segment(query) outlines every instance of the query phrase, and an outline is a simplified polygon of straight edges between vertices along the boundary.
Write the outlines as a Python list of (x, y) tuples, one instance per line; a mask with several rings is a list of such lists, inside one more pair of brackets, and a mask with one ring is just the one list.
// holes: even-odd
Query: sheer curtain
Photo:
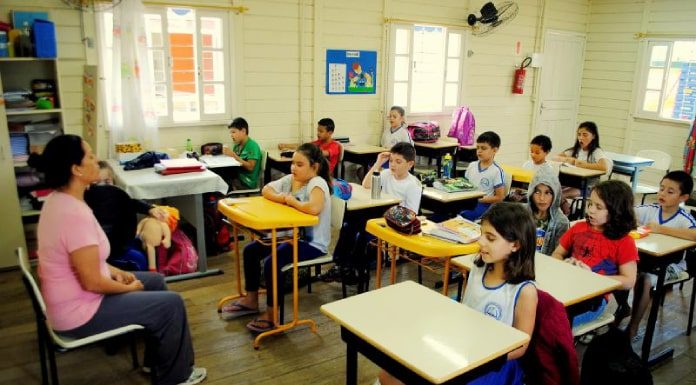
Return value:
[(100, 99), (103, 104), (110, 133), (109, 155), (113, 155), (115, 143), (127, 141), (139, 141), (145, 150), (153, 150), (158, 147), (157, 116), (154, 107), (155, 94), (152, 75), (152, 70), (148, 55), (147, 37), (144, 18), (145, 8), (141, 0), (127, 0), (113, 8), (112, 18), (108, 13), (97, 16), (99, 45), (100, 77), (105, 79), (100, 94)]

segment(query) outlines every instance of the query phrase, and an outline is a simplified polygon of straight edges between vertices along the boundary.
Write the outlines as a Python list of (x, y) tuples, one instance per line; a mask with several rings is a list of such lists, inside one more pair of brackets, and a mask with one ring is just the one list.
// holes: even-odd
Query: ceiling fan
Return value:
[(62, 0), (64, 3), (74, 9), (80, 9), (78, 10), (97, 12), (108, 10), (120, 4), (123, 0)]
[(468, 24), (471, 26), (473, 35), (478, 36), (484, 36), (491, 33), (513, 19), (518, 13), (519, 7), (515, 2), (509, 1), (503, 1), (496, 6), (491, 2), (484, 3), (480, 11), (481, 15), (479, 18), (474, 14), (470, 14), (467, 19)]

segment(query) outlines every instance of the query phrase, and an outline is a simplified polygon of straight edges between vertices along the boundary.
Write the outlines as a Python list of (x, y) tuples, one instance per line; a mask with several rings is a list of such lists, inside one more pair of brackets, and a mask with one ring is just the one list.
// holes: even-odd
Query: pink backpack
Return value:
[(191, 241), (180, 228), (178, 228), (171, 233), (171, 246), (168, 250), (160, 246), (158, 252), (158, 271), (166, 276), (182, 274), (195, 272), (197, 270), (198, 254)]
[(439, 123), (435, 121), (419, 121), (408, 124), (408, 128), (409, 134), (413, 141), (417, 142), (430, 143), (436, 142), (440, 137), (440, 130)]
[(453, 111), (450, 129), (448, 133), (448, 137), (453, 137), (458, 139), (458, 141), (461, 146), (474, 144), (475, 120), (470, 110), (465, 106), (461, 106)]

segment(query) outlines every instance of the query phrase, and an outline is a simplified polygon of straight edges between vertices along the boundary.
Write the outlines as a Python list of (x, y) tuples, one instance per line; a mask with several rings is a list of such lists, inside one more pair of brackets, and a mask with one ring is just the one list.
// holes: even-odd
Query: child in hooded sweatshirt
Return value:
[(531, 211), (537, 227), (536, 234), (536, 245), (537, 251), (547, 255), (551, 255), (555, 249), (561, 237), (569, 229), (569, 221), (560, 208), (562, 196), (561, 191), (561, 186), (558, 177), (555, 172), (551, 167), (540, 167), (534, 176), (528, 188), (528, 204)]

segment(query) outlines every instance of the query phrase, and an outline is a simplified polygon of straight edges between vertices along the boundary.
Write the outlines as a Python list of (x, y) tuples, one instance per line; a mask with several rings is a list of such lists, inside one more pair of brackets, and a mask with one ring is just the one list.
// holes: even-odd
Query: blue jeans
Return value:
[(464, 210), (459, 213), (460, 216), (471, 221), (474, 221), (480, 218), (491, 205), (492, 204), (486, 203), (481, 203), (479, 202), (473, 210)]

